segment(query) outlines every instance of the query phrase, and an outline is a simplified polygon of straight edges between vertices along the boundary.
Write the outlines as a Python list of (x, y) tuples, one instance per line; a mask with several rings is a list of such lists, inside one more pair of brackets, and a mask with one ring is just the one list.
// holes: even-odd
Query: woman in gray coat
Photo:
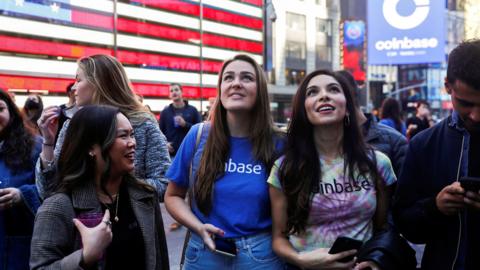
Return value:
[[(133, 126), (137, 143), (137, 147), (135, 155), (135, 176), (156, 188), (159, 197), (162, 202), (168, 181), (165, 177), (166, 171), (170, 165), (170, 159), (167, 148), (167, 142), (165, 137), (161, 132), (155, 118), (137, 99), (123, 66), (116, 58), (106, 55), (95, 55), (82, 58), (78, 61), (78, 67), (76, 73), (76, 81), (74, 85), (76, 106), (81, 107), (88, 105), (110, 105), (118, 108), (129, 120)], [(56, 168), (56, 162), (65, 139), (65, 133), (69, 124), (69, 119), (64, 123), (63, 127), (58, 127), (58, 121), (61, 111), (58, 106), (50, 106), (45, 109), (37, 122), (43, 138), (42, 152), (36, 166), (36, 184), (41, 198), (47, 198), (55, 188), (53, 178)], [(55, 144), (55, 138), (58, 128), (61, 128), (58, 139)]]
[(37, 213), (32, 240), (30, 265), (30, 269), (169, 269), (167, 248), (157, 194), (152, 186), (138, 180), (133, 176), (136, 144), (132, 126), (126, 116), (116, 108), (108, 106), (87, 106), (75, 114), (66, 133), (65, 141), (59, 158), (55, 193), (44, 202)]

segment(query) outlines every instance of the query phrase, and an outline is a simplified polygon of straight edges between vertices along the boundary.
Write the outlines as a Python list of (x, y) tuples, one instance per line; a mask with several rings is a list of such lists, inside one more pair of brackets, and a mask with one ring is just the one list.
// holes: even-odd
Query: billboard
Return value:
[(445, 61), (445, 29), (444, 25), (445, 19), (445, 1), (431, 0), (368, 0), (368, 64), (373, 65), (387, 65), (404, 64), (427, 63), (437, 63)]
[(366, 78), (365, 51), (365, 23), (362, 21), (344, 21), (342, 25), (344, 29), (341, 29), (341, 62), (344, 69), (349, 71), (353, 75), (355, 80), (360, 82), (364, 82)]

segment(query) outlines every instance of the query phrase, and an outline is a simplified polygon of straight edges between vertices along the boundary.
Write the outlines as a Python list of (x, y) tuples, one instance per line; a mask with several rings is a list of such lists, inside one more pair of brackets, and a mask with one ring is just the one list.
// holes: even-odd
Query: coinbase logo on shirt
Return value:
[(235, 173), (246, 174), (253, 174), (260, 175), (262, 172), (262, 166), (258, 164), (257, 165), (253, 164), (238, 162), (239, 163), (234, 162), (230, 157), (227, 162), (225, 164), (225, 172)]
[(369, 29), (368, 34), (369, 42), (368, 46), (369, 52), (368, 59), (368, 63), (373, 65), (378, 64), (400, 64), (441, 62), (445, 60), (444, 45), (444, 15), (445, 9), (443, 1), (421, 0), (368, 0), (368, 23)]

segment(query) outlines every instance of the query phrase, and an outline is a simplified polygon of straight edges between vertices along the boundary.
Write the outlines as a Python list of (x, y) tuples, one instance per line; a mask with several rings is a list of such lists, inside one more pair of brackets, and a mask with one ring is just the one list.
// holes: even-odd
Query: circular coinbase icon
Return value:
[[(383, 5), (383, 15), (388, 24), (397, 29), (404, 30), (412, 29), (418, 26), (425, 21), (428, 16), (430, 9), (430, 0), (384, 0)], [(398, 11), (399, 5), (403, 5), (408, 4), (407, 1), (414, 1), (415, 5), (415, 9), (411, 14), (407, 15), (401, 15)]]

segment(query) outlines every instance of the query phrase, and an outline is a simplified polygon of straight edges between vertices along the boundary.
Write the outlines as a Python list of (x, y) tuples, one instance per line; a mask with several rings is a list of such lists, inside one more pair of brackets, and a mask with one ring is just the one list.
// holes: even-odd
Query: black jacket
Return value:
[(400, 133), (394, 129), (385, 125), (377, 123), (370, 114), (366, 114), (367, 120), (362, 126), (365, 138), (365, 140), (367, 143), (388, 156), (392, 163), (393, 168), (396, 175), (398, 177), (405, 157), (407, 146), (407, 141), (405, 137)]
[[(437, 270), (448, 269), (454, 269), (453, 265), (457, 263), (458, 247), (460, 239), (460, 226), (464, 213), (452, 216), (443, 215), (436, 206), (435, 199), (438, 193), (446, 186), (456, 181), (467, 173), (468, 159), (468, 133), (459, 125), (458, 115), (454, 114), (433, 127), (423, 131), (417, 135), (411, 140), (397, 186), (393, 207), (393, 217), (398, 230), (410, 241), (414, 243), (425, 243), (426, 246), (422, 261), (422, 269), (433, 269)], [(480, 256), (468, 256), (465, 269), (478, 269), (480, 265)], [(480, 239), (470, 233), (468, 243), (480, 243)], [(476, 247), (470, 247), (469, 251), (475, 251)]]
[(374, 236), (362, 246), (357, 256), (359, 262), (368, 261), (374, 261), (381, 269), (388, 270), (415, 270), (417, 262), (416, 263), (415, 252), (404, 238), (400, 236), (396, 230), (391, 227), (391, 228), (376, 232)]

